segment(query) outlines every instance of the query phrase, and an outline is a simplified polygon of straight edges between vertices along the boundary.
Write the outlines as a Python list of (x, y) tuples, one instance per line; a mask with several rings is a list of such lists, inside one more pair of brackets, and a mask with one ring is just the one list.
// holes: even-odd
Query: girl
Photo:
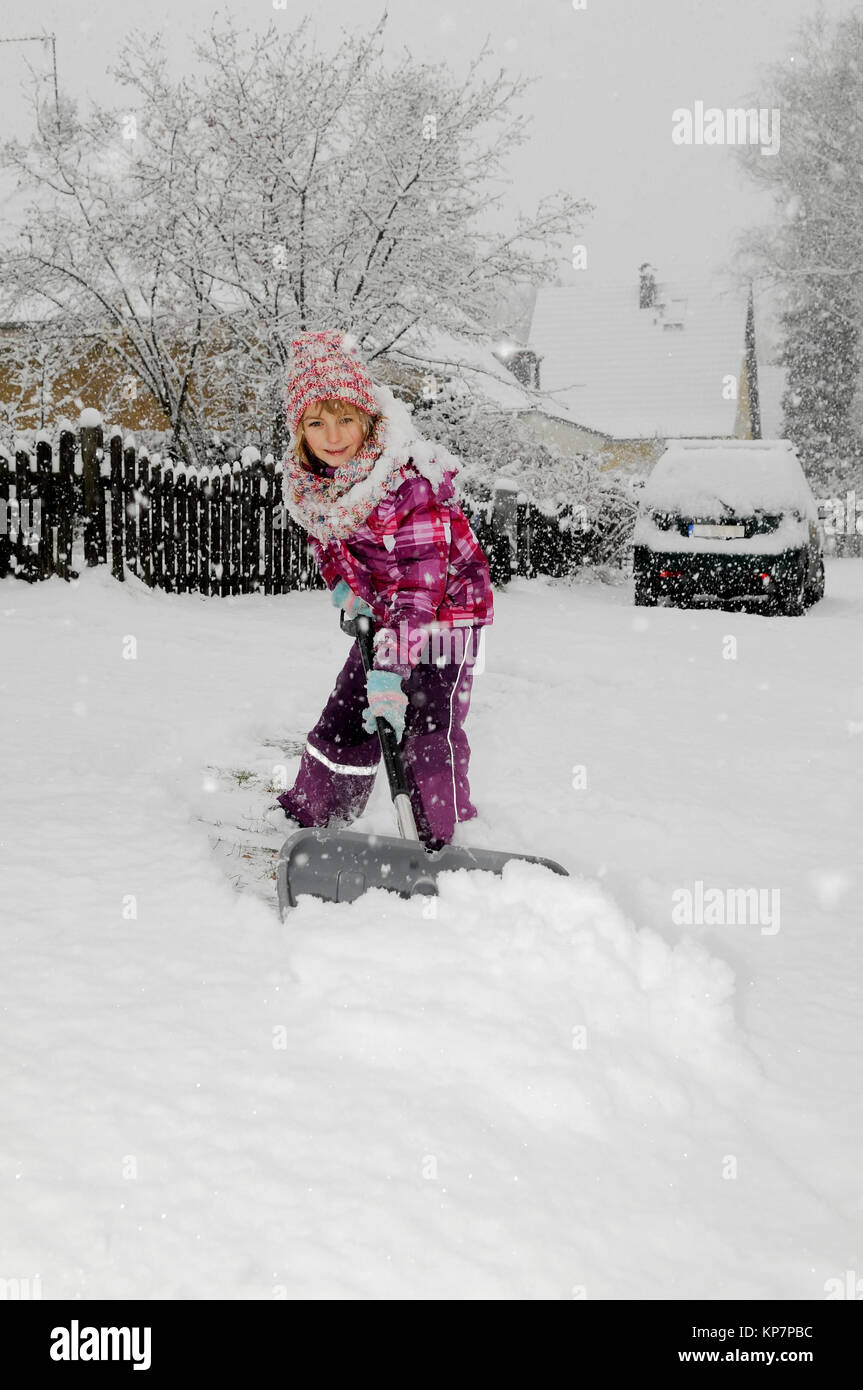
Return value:
[(354, 339), (337, 331), (304, 333), (293, 342), (287, 380), (286, 414), (292, 437), (285, 465), (285, 502), (291, 517), (309, 533), (311, 549), (336, 606), (350, 617), (371, 613), (376, 625), (374, 669), (366, 677), (355, 641), (318, 722), (309, 733), (295, 784), (277, 799), (288, 817), (303, 827), (350, 821), (364, 812), (381, 755), (374, 719), (384, 717), (403, 741), (402, 755), (419, 836), (430, 849), (449, 843), (457, 823), (476, 816), (467, 781), (470, 750), (464, 730), (481, 627), (494, 619), (488, 561), (455, 498), (452, 481), (460, 463), (446, 448), (420, 437), (405, 406), (384, 386), (375, 386), (355, 352)]

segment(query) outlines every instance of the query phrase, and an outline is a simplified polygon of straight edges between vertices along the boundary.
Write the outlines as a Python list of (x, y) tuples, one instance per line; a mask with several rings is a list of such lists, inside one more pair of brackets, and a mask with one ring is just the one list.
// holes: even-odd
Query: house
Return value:
[(783, 372), (767, 365), (755, 334), (756, 318), (751, 297), (700, 285), (679, 286), (658, 282), (651, 266), (644, 264), (630, 285), (595, 285), (587, 275), (576, 285), (542, 287), (537, 291), (523, 350), (534, 356), (536, 369), (533, 382), (542, 395), (523, 417), (544, 441), (558, 445), (564, 454), (582, 451), (602, 454), (607, 467), (623, 467), (641, 472), (652, 466), (670, 438), (772, 438), (780, 433)]
[[(524, 422), (537, 437), (566, 453), (598, 453), (608, 466), (648, 469), (670, 438), (776, 436), (780, 429), (781, 369), (768, 367), (754, 347), (755, 319), (742, 296), (700, 287), (677, 288), (657, 281), (651, 267), (644, 264), (630, 286), (595, 286), (586, 273), (576, 285), (538, 288), (522, 325), (523, 342), (495, 343), (476, 325), (469, 335), (415, 324), (370, 365), (375, 376), (409, 401), (434, 394), (444, 382), (462, 392), (467, 410), (491, 409)], [(170, 426), (157, 401), (131, 376), (122, 357), (94, 340), (39, 333), (44, 310), (21, 321), (0, 324), (0, 423), (7, 432), (46, 424), (55, 412), (72, 413), (86, 403), (111, 413), (111, 422), (136, 430), (165, 430)], [(220, 428), (230, 428), (231, 402), (219, 393), (214, 399)], [(205, 409), (213, 388), (203, 387)]]
[[(62, 417), (75, 417), (84, 407), (95, 407), (110, 417), (110, 423), (135, 432), (168, 432), (171, 422), (158, 401), (131, 371), (124, 355), (125, 344), (120, 340), (116, 348), (106, 345), (101, 336), (77, 324), (65, 328), (61, 317), (52, 315), (39, 305), (26, 305), (16, 318), (0, 320), (0, 430), (9, 436), (25, 431), (53, 427)], [(176, 359), (181, 365), (189, 357), (186, 343), (177, 343)]]

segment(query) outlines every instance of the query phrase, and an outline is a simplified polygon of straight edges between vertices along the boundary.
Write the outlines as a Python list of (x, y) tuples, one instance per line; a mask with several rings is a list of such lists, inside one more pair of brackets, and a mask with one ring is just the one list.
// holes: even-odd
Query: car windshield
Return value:
[(780, 441), (718, 441), (714, 443), (685, 442), (670, 445), (647, 478), (642, 495), (644, 510), (715, 521), (726, 520), (730, 517), (751, 518), (761, 513), (769, 515), (797, 513), (802, 517), (815, 512), (815, 502), (796, 455), (787, 443)]

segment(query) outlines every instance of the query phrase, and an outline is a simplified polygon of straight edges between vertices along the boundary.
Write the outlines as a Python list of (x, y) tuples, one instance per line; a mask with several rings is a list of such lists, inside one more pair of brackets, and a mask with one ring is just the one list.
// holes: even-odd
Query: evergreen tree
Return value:
[(849, 316), (849, 305), (835, 293), (835, 283), (812, 280), (782, 314), (783, 343), (780, 360), (787, 370), (786, 388), (783, 397), (783, 433), (796, 444), (801, 460), (816, 490), (826, 493), (840, 489), (853, 471), (861, 446), (850, 414), (859, 376), (859, 325)]
[(773, 196), (774, 221), (748, 235), (743, 251), (744, 272), (777, 291), (782, 339), (779, 359), (786, 369), (783, 433), (797, 445), (804, 466), (816, 490), (837, 491), (852, 484), (860, 469), (860, 331), (863, 324), (863, 17), (855, 13), (831, 25), (821, 16), (806, 21), (799, 31), (792, 56), (768, 72), (768, 92), (750, 103), (780, 110), (781, 140), (777, 154), (765, 157), (757, 145), (740, 146), (739, 155), (748, 173)]

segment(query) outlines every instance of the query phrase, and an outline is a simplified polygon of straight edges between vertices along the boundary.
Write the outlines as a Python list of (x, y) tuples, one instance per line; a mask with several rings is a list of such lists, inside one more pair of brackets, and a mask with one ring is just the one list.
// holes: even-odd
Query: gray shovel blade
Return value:
[(516, 860), (544, 865), (556, 874), (567, 876), (567, 871), (555, 861), (535, 856), (447, 845), (436, 851), (428, 851), (417, 841), (346, 831), (307, 828), (295, 832), (284, 842), (277, 861), (277, 882), (280, 913), (283, 919), (288, 908), (296, 906), (299, 895), (308, 894), (330, 902), (354, 901), (370, 888), (384, 888), (407, 898), (417, 894), (437, 895), (437, 874), (460, 869), (478, 870), (500, 874), (506, 863)]

